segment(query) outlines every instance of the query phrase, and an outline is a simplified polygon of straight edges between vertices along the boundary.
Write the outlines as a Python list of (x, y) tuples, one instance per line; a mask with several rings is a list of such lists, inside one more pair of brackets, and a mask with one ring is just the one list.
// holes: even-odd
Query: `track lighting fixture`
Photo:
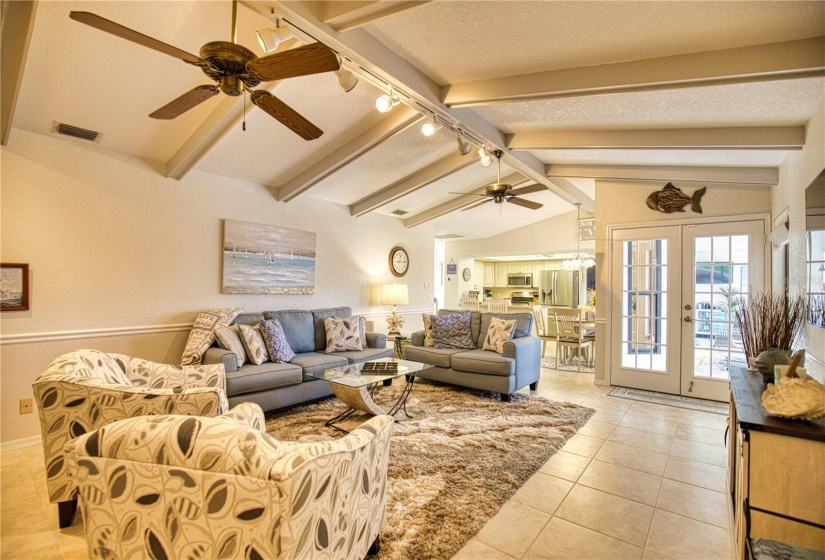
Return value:
[(256, 31), (256, 35), (261, 48), (267, 53), (275, 51), (281, 43), (293, 37), (292, 29), (288, 25), (281, 26), (281, 19), (276, 19), (276, 29), (268, 28)]
[(489, 154), (484, 146), (481, 146), (478, 151), (480, 159), (480, 163), (485, 167), (489, 167), (493, 162), (493, 157)]
[(391, 84), (389, 87), (389, 93), (379, 96), (376, 100), (375, 104), (378, 111), (382, 113), (386, 113), (390, 111), (397, 105), (401, 102), (398, 96), (393, 95), (393, 89)]
[(461, 132), (460, 130), (457, 136), (458, 150), (459, 154), (463, 156), (468, 154), (472, 148), (468, 141), (464, 138), (462, 130)]
[(434, 113), (432, 121), (427, 121), (423, 123), (421, 131), (424, 136), (429, 137), (433, 135), (442, 128), (442, 124), (438, 121), (437, 117)]
[(340, 68), (334, 72), (338, 78), (340, 87), (346, 92), (350, 91), (358, 84), (358, 77), (356, 76), (350, 71), (344, 68), (339, 57), (339, 64)]

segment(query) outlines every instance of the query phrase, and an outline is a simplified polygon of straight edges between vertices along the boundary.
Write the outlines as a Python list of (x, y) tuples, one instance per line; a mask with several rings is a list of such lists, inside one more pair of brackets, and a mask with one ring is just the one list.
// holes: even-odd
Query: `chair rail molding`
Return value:
[(59, 331), (24, 333), (6, 335), (0, 336), (0, 345), (42, 342), (62, 340), (135, 335), (158, 333), (186, 331), (192, 329), (193, 323), (184, 323), (120, 327), (116, 327)]

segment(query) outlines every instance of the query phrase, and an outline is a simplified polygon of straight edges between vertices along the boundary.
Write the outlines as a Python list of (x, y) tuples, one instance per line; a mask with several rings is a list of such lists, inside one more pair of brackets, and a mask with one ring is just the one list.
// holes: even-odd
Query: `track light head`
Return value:
[(256, 36), (261, 47), (265, 53), (269, 53), (275, 51), (282, 42), (292, 38), (293, 34), (292, 29), (286, 25), (282, 27), (280, 25), (280, 20), (278, 20), (276, 29), (268, 28), (256, 31)]
[(421, 131), (424, 136), (429, 137), (433, 135), (442, 128), (442, 124), (438, 121), (436, 116), (434, 113), (432, 121), (427, 121), (423, 123)]
[(489, 167), (493, 162), (493, 157), (489, 154), (484, 146), (479, 148), (478, 152), (480, 159), (480, 163), (485, 167)]
[(463, 133), (459, 133), (457, 137), (458, 149), (459, 154), (463, 156), (469, 154), (472, 148), (468, 141), (463, 137)]
[(340, 86), (345, 92), (349, 92), (354, 89), (358, 82), (358, 77), (354, 75), (351, 71), (347, 70), (342, 67), (338, 70), (335, 71)]
[(400, 99), (393, 94), (391, 85), (388, 92), (390, 93), (379, 96), (376, 100), (375, 104), (378, 111), (382, 113), (386, 113), (390, 111), (397, 105), (400, 103)]

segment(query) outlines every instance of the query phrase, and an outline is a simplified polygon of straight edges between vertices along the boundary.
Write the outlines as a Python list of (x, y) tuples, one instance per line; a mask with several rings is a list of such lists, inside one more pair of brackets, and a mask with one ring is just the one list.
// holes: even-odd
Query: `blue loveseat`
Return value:
[(296, 356), (288, 363), (265, 362), (258, 365), (246, 363), (238, 369), (236, 354), (215, 346), (210, 347), (203, 356), (203, 364), (223, 363), (226, 373), (226, 391), (230, 407), (245, 402), (255, 402), (266, 411), (271, 411), (327, 396), (332, 394), (328, 383), (305, 376), (310, 373), (375, 359), (393, 356), (393, 350), (386, 348), (386, 335), (366, 332), (367, 347), (360, 351), (325, 353), (326, 343), (325, 318), (352, 316), (352, 310), (348, 306), (313, 310), (286, 310), (239, 314), (232, 323), (257, 324), (263, 319), (277, 318), (283, 327), (288, 342)]
[[(501, 314), (475, 311), (471, 311), (471, 336), (477, 348), (471, 349), (437, 348), (424, 346), (424, 330), (412, 333), (410, 343), (404, 350), (404, 358), (427, 363), (436, 366), (417, 373), (418, 377), (473, 388), (499, 392), (505, 401), (510, 401), (510, 394), (528, 385), (533, 390), (537, 389), (540, 375), (541, 343), (539, 338), (531, 335), (533, 317), (531, 313), (517, 313)], [(505, 343), (502, 355), (483, 348), (491, 317), (517, 321), (514, 338)], [(437, 314), (462, 313), (467, 311), (441, 309)]]

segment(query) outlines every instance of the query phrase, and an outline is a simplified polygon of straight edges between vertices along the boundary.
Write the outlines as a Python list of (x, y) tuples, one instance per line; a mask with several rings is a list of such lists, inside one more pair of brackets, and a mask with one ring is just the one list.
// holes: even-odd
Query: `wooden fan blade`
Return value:
[(521, 195), (544, 191), (548, 189), (546, 186), (539, 184), (534, 184), (509, 190), (508, 195)]
[(173, 119), (219, 93), (219, 86), (211, 85), (201, 85), (187, 92), (150, 114), (149, 117), (153, 118), (166, 120)]
[(468, 195), (483, 196), (487, 196), (486, 194), (482, 193), (467, 193), (455, 192), (449, 191), (448, 194), (461, 195)]
[(534, 210), (541, 208), (543, 204), (515, 197), (507, 198), (508, 202), (524, 207), (529, 209)]
[(317, 127), (282, 101), (267, 91), (261, 90), (257, 90), (252, 93), (251, 99), (253, 103), (274, 118), (286, 126), (305, 140), (312, 140), (321, 136), (324, 132)]
[(70, 18), (122, 38), (182, 60), (195, 65), (202, 65), (203, 61), (198, 57), (187, 52), (170, 45), (89, 12), (77, 11), (71, 11)]
[(312, 44), (289, 50), (268, 55), (249, 61), (246, 65), (247, 72), (253, 77), (263, 81), (270, 81), (336, 70), (340, 69), (337, 54), (321, 42)]
[(487, 198), (486, 200), (476, 203), (468, 207), (462, 209), (461, 211), (465, 211), (473, 209), (482, 205), (493, 201), (495, 199), (491, 198)]

